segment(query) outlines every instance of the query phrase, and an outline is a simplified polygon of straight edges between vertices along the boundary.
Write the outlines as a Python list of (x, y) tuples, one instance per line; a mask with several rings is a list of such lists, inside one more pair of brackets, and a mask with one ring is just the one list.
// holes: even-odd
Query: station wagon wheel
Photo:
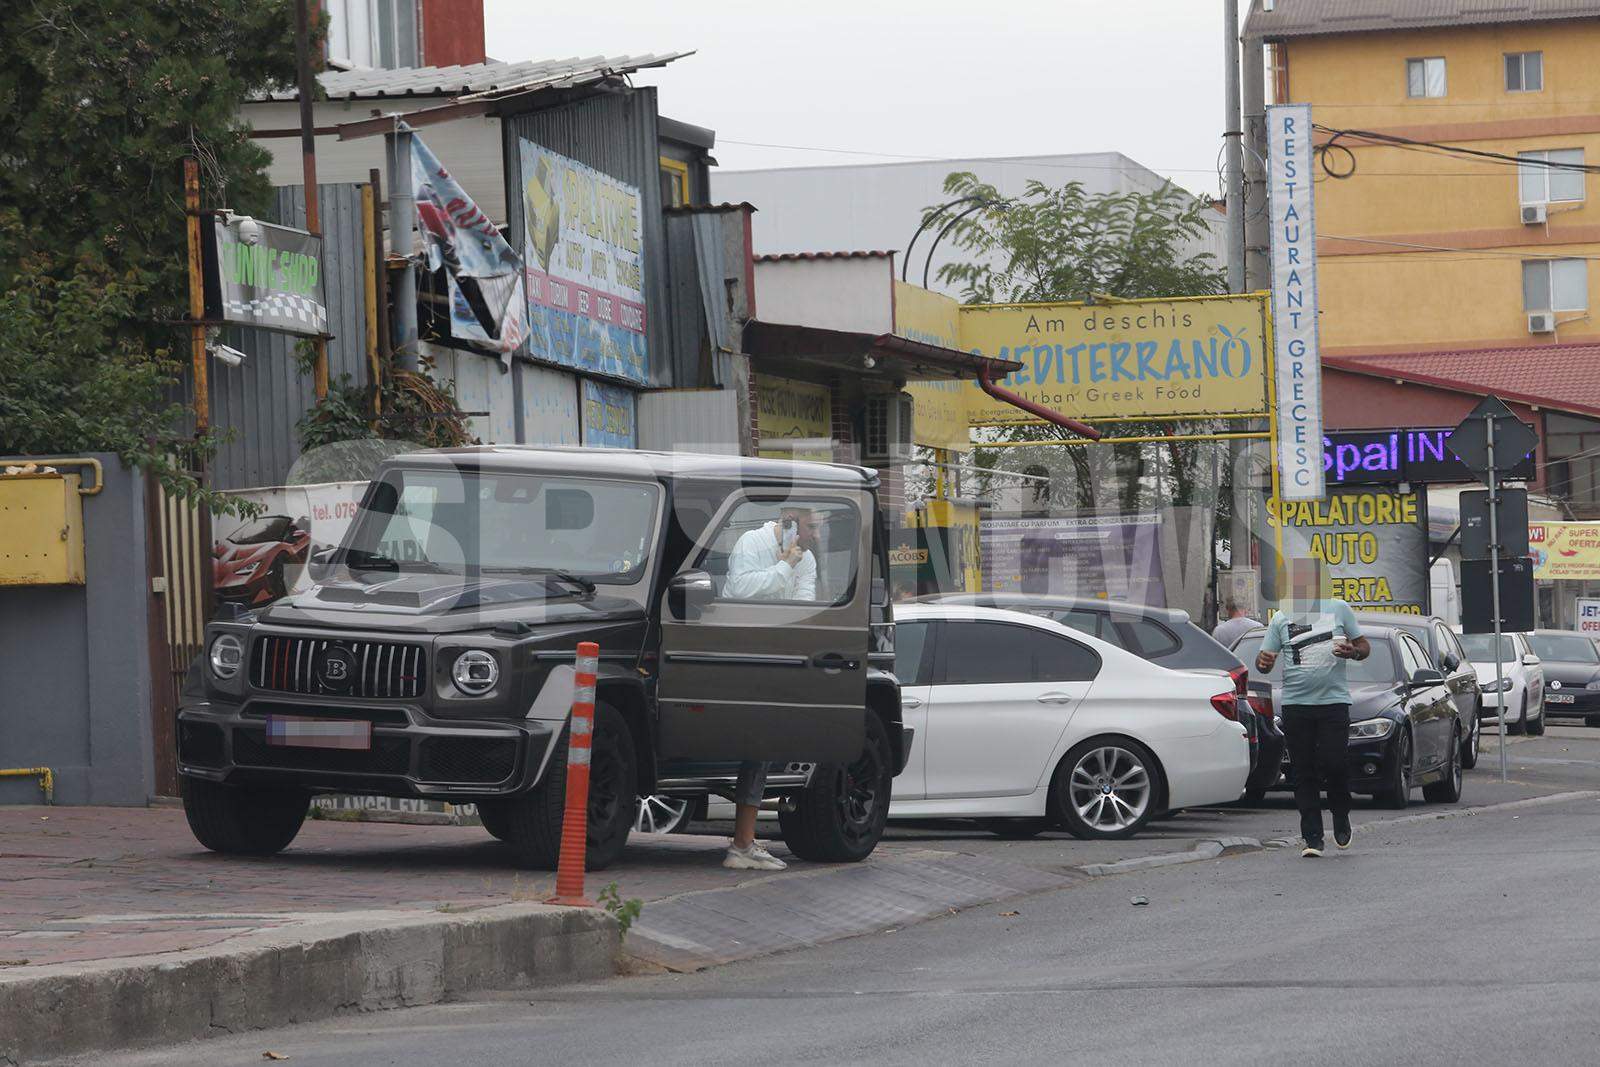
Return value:
[(1083, 839), (1118, 839), (1132, 836), (1150, 820), (1154, 813), (1158, 771), (1150, 752), (1135, 742), (1119, 739), (1090, 740), (1075, 747), (1059, 765), (1053, 787), (1053, 802), (1062, 821), (1073, 835)]

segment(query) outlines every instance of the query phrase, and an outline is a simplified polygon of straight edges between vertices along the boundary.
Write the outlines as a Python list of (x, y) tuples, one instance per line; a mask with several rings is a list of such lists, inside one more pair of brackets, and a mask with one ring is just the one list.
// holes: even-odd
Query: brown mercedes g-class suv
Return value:
[[(883, 833), (893, 777), (906, 765), (913, 738), (902, 726), (888, 595), (886, 546), (874, 471), (849, 466), (687, 454), (494, 446), (404, 454), (387, 460), (367, 488), (345, 541), (312, 557), (313, 587), (257, 610), (223, 604), (186, 686), (177, 731), (185, 810), (198, 841), (219, 853), (272, 854), (292, 842), (316, 792), (418, 797), (476, 804), (484, 825), (527, 867), (551, 868), (559, 850), (575, 647), (597, 641), (600, 654), (588, 819), (588, 865), (597, 870), (619, 857), (633, 824), (637, 797), (660, 793), (731, 795), (739, 760), (771, 761), (766, 795), (776, 799), (784, 842), (799, 858), (834, 862), (864, 859)], [(787, 516), (803, 513), (814, 530), (815, 588), (750, 591), (758, 583), (729, 581), (737, 541), (754, 530), (782, 539)]]

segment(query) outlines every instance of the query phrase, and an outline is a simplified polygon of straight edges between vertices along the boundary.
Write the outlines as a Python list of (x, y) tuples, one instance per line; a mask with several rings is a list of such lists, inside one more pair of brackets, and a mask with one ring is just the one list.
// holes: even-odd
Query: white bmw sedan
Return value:
[(909, 764), (894, 782), (890, 819), (978, 818), (999, 834), (1025, 836), (1055, 825), (1085, 839), (1129, 838), (1164, 811), (1239, 800), (1251, 767), (1245, 729), (1237, 720), (1234, 686), (1225, 676), (1167, 669), (1049, 619), (1019, 612), (957, 605), (896, 605), (896, 670), (900, 680), (904, 722), (916, 732)]

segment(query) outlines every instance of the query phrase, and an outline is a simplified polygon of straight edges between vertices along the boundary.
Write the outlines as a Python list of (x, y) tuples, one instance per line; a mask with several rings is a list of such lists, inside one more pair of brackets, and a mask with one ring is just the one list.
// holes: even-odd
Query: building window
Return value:
[(1587, 261), (1582, 259), (1557, 259), (1551, 260), (1526, 261), (1522, 264), (1524, 307), (1527, 312), (1582, 312), (1587, 310), (1588, 294)]
[(689, 170), (688, 163), (660, 156), (659, 162), (663, 207), (685, 206), (690, 203), (689, 184)]
[(1532, 52), (1508, 53), (1504, 55), (1506, 91), (1511, 92), (1537, 92), (1543, 90), (1542, 52)]
[(1521, 202), (1525, 204), (1581, 201), (1585, 199), (1585, 171), (1581, 169), (1585, 162), (1583, 149), (1555, 149), (1519, 153), (1519, 190)]
[(1414, 98), (1433, 97), (1445, 97), (1447, 89), (1445, 58), (1439, 57), (1409, 59), (1406, 61), (1407, 79), (1407, 95)]

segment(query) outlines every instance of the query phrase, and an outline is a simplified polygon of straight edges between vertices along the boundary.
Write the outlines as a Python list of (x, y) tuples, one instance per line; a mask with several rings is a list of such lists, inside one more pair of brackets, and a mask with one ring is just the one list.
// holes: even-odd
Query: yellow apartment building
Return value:
[(1517, 348), (1600, 341), (1600, 319), (1595, 313), (1600, 265), (1600, 186), (1584, 166), (1600, 170), (1600, 2), (1585, 0), (1274, 0), (1255, 0), (1245, 32), (1268, 42), (1268, 100), (1313, 104), (1313, 118), (1325, 131), (1316, 191), (1322, 352), (1327, 359), (1464, 349)]

